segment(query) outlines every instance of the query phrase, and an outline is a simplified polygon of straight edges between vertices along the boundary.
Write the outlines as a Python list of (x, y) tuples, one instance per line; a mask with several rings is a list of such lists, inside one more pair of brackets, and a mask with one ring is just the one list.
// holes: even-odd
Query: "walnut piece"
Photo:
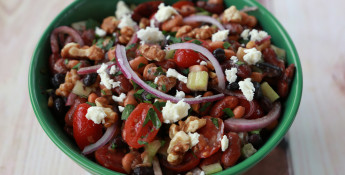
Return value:
[(61, 96), (67, 97), (70, 93), (74, 87), (74, 84), (75, 86), (77, 80), (80, 80), (80, 78), (78, 74), (76, 69), (72, 69), (68, 72), (67, 73), (65, 78), (65, 82), (62, 84), (60, 84), (59, 88), (55, 90), (56, 95)]
[(100, 48), (96, 47), (96, 45), (90, 46), (92, 47), (86, 46), (81, 47), (79, 44), (75, 43), (67, 43), (61, 51), (61, 56), (64, 58), (87, 58), (91, 60), (102, 60), (104, 57), (104, 51)]
[(121, 28), (120, 32), (119, 41), (121, 44), (127, 44), (131, 39), (134, 33), (134, 31), (132, 27), (126, 26), (122, 28)]
[(161, 46), (155, 45), (151, 45), (143, 44), (145, 45), (141, 45), (139, 48), (140, 53), (148, 60), (150, 61), (154, 60), (159, 62), (163, 60), (164, 60), (166, 53), (159, 47)]
[(192, 27), (188, 25), (184, 25), (186, 26), (182, 26), (181, 29), (180, 27), (176, 34), (176, 37), (181, 37), (185, 36), (192, 31)]
[(179, 121), (178, 124), (180, 125), (173, 124), (170, 126), (169, 131), (169, 137), (172, 138), (176, 135), (176, 133), (180, 131), (184, 131), (186, 133), (191, 132), (195, 132), (199, 129), (206, 125), (206, 119), (201, 119), (195, 116), (190, 116), (184, 121)]
[(101, 28), (109, 34), (113, 33), (117, 28), (117, 27), (120, 22), (121, 21), (117, 20), (114, 16), (110, 16), (106, 18), (105, 18), (102, 23), (101, 26)]
[(155, 82), (154, 83), (158, 85), (158, 90), (163, 91), (161, 92), (166, 92), (170, 91), (173, 87), (175, 87), (177, 80), (176, 82), (176, 78), (172, 77), (168, 77), (164, 75), (160, 75), (155, 78)]
[(183, 158), (183, 156), (189, 149), (191, 143), (190, 138), (185, 132), (181, 131), (180, 131), (178, 132), (177, 132), (170, 142), (167, 152), (168, 154), (167, 160), (170, 164), (175, 165), (177, 165), (182, 162)]
[(237, 23), (241, 22), (242, 18), (242, 17), (239, 10), (237, 10), (235, 6), (232, 6), (230, 7), (224, 11), (224, 14), (222, 20), (224, 23), (227, 22), (237, 22)]
[(200, 28), (194, 28), (192, 32), (188, 33), (188, 36), (194, 38), (199, 39), (206, 40), (211, 38), (213, 33), (215, 33), (215, 29), (211, 28), (213, 27), (206, 26), (204, 26)]

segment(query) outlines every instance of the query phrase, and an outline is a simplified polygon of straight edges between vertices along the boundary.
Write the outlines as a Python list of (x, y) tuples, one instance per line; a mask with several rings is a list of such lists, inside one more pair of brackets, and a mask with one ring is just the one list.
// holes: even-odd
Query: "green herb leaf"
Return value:
[(105, 39), (103, 38), (101, 38), (97, 40), (96, 45), (98, 47), (102, 49), (103, 49), (104, 45), (103, 47), (103, 43)]
[(202, 42), (198, 40), (194, 40), (190, 43), (198, 44), (196, 45), (201, 45), (202, 43)]
[(88, 19), (86, 22), (85, 27), (86, 25), (86, 29), (95, 29), (96, 26), (100, 26), (99, 22), (95, 20), (91, 19)]
[(64, 63), (66, 66), (69, 62), (69, 60), (67, 59), (66, 60), (65, 58)]
[(261, 129), (256, 130), (250, 131), (251, 134), (260, 134)]
[(140, 86), (132, 80), (131, 81), (133, 85), (134, 90), (135, 90)]
[(135, 106), (131, 104), (127, 104), (129, 105), (126, 105), (123, 111), (121, 116), (121, 120), (126, 120), (134, 109), (135, 109)]
[(182, 72), (184, 75), (188, 75), (189, 73), (189, 68), (185, 68), (187, 69), (183, 69)]
[(114, 41), (113, 40), (109, 40), (109, 41), (105, 47), (103, 48), (107, 51), (111, 49), (109, 48), (112, 48), (114, 44)]
[(184, 40), (187, 41), (192, 40), (194, 38), (188, 37), (184, 37)]
[(150, 93), (149, 92), (146, 96), (146, 98), (150, 100), (151, 99), (153, 99), (158, 98), (156, 96)]
[(96, 104), (95, 103), (87, 102), (85, 102), (91, 106), (96, 106)]
[(138, 65), (138, 69), (140, 69), (140, 68), (145, 66), (147, 64), (141, 63)]
[(115, 73), (114, 76), (117, 76), (123, 74), (121, 71), (119, 71)]
[(134, 43), (126, 47), (126, 50), (132, 49), (136, 44)]
[(139, 89), (135, 94), (134, 92), (134, 96), (137, 100), (142, 101), (142, 99), (141, 95), (144, 91), (144, 89)]
[(72, 69), (77, 69), (77, 71), (80, 67), (81, 63), (79, 62), (78, 64), (72, 67)]
[(101, 93), (104, 95), (106, 95), (106, 92), (103, 90), (101, 90)]
[(174, 32), (162, 31), (163, 35), (168, 36), (169, 35), (173, 37), (175, 36), (177, 32)]
[(216, 118), (211, 118), (212, 122), (216, 127), (218, 130), (219, 126), (218, 119)]
[(238, 61), (234, 64), (241, 65), (245, 64), (245, 63), (241, 61)]
[(157, 101), (152, 104), (155, 106), (160, 112), (163, 107), (165, 107), (166, 103), (167, 102), (161, 102)]
[(153, 126), (157, 129), (159, 129), (160, 128), (162, 124), (159, 118), (158, 117), (157, 113), (156, 112), (153, 108), (150, 108), (148, 112), (148, 113), (150, 116), (151, 122), (152, 120)]
[(230, 118), (235, 116), (234, 115), (233, 111), (229, 108), (225, 108), (224, 110), (223, 108), (223, 112)]
[(146, 85), (147, 83), (150, 87), (154, 88), (157, 88), (158, 85), (150, 81), (146, 81)]
[(150, 101), (144, 101), (142, 102), (152, 104), (152, 102)]
[(115, 150), (117, 147), (118, 146), (114, 143), (111, 144), (111, 149)]
[(138, 140), (138, 144), (143, 145), (147, 145), (149, 143), (145, 141)]
[(153, 74), (156, 76), (161, 75), (165, 75), (165, 73), (163, 69), (161, 68), (163, 67), (157, 67), (156, 72)]
[(162, 85), (162, 89), (165, 93), (166, 91), (166, 85)]
[(162, 147), (165, 145), (166, 141), (164, 140), (160, 140), (161, 146)]
[(211, 104), (211, 102), (206, 102), (199, 110), (200, 112), (204, 112)]
[(175, 38), (177, 37), (170, 36), (169, 40), (171, 40), (174, 44), (177, 43), (181, 43), (182, 41), (182, 39), (180, 38)]
[(227, 49), (232, 45), (228, 42), (224, 42), (223, 46), (225, 50), (226, 49)]

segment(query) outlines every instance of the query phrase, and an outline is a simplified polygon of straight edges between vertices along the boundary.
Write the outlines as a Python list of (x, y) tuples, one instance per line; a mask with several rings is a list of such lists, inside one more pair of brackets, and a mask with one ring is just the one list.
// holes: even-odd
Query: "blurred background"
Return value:
[[(345, 174), (345, 140), (343, 131), (345, 122), (345, 51), (342, 47), (345, 40), (345, 23), (342, 18), (345, 14), (343, 9), (345, 1), (300, 0), (260, 0), (260, 2), (274, 14), (289, 33), (296, 46), (302, 63), (304, 79), (304, 85), (302, 101), (297, 116), (284, 141), (268, 156), (246, 174)], [(10, 0), (0, 0), (0, 117), (0, 174), (88, 174), (54, 145), (43, 131), (36, 119), (31, 106), (28, 93), (27, 82), (29, 65), (33, 51), (42, 33), (55, 16), (74, 0)]]

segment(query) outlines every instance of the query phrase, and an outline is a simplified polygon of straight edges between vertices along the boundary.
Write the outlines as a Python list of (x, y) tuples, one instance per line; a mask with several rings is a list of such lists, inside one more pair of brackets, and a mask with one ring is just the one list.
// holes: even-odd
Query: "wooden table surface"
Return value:
[[(344, 9), (345, 1), (303, 0), (262, 0), (261, 2), (274, 14), (286, 29), (295, 43), (301, 59), (304, 78), (304, 85), (302, 101), (295, 121), (288, 134), (292, 158), (292, 165), (294, 174), (345, 174), (345, 142), (344, 135), (345, 113), (345, 50), (342, 45), (345, 40), (345, 23), (342, 18), (345, 14)], [(29, 99), (27, 84), (28, 70), (32, 54), (40, 36), (51, 21), (63, 9), (73, 0), (24, 0), (0, 0), (0, 56), (0, 106), (1, 116), (0, 129), (0, 174), (88, 174), (55, 146), (49, 139), (40, 126), (35, 117)]]

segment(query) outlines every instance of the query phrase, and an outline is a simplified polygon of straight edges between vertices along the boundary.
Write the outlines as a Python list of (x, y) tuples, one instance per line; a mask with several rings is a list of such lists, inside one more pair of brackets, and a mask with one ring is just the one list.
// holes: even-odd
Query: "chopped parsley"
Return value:
[(211, 104), (211, 102), (206, 102), (205, 104), (201, 106), (200, 111), (200, 112), (204, 112)]
[(81, 65), (80, 61), (79, 63), (72, 67), (72, 69), (77, 69), (77, 71), (80, 67)]
[(177, 37), (170, 36), (169, 40), (171, 40), (174, 44), (177, 43), (181, 43), (182, 41), (182, 39), (180, 38), (175, 38)]
[(234, 64), (241, 65), (245, 64), (245, 63), (241, 61), (238, 61)]
[(224, 110), (223, 108), (223, 112), (230, 118), (235, 116), (234, 115), (233, 111), (229, 108), (225, 108)]
[(153, 74), (156, 76), (161, 75), (165, 75), (165, 73), (162, 67), (157, 67), (156, 72)]
[(166, 90), (166, 85), (162, 85), (162, 91), (166, 92), (167, 88)]
[(157, 129), (159, 129), (160, 128), (162, 124), (157, 114), (153, 108), (150, 108), (148, 111), (148, 112), (144, 121), (143, 126), (144, 126), (151, 120), (153, 124), (153, 126)]
[(174, 37), (175, 36), (177, 32), (174, 32), (162, 31), (163, 35), (167, 36), (170, 35), (170, 37)]
[(147, 64), (141, 63), (138, 65), (138, 69), (140, 69), (140, 68), (145, 66)]
[(110, 39), (106, 46), (103, 48), (107, 51), (111, 49), (109, 48), (112, 48), (114, 44), (114, 41)]
[(150, 100), (153, 99), (158, 98), (156, 96), (150, 93), (148, 93), (145, 97)]
[(69, 60), (67, 59), (66, 60), (65, 58), (64, 63), (66, 66), (69, 62)]
[(140, 86), (132, 80), (131, 81), (133, 85), (134, 90), (135, 90)]
[(194, 40), (190, 43), (198, 44), (196, 45), (201, 45), (202, 43), (202, 42), (198, 40)]
[(149, 143), (145, 141), (138, 140), (138, 144), (143, 145), (147, 145)]
[(165, 145), (166, 141), (164, 140), (160, 140), (161, 146), (162, 147)]
[(225, 50), (226, 49), (227, 49), (232, 45), (228, 42), (224, 42), (223, 46)]
[(157, 88), (157, 84), (154, 83), (150, 81), (146, 81), (146, 85), (147, 83), (150, 87), (154, 88)]
[(155, 106), (160, 112), (163, 107), (165, 107), (166, 103), (167, 102), (161, 102), (157, 101), (152, 104)]
[(129, 117), (130, 113), (134, 110), (135, 106), (131, 104), (127, 104), (124, 109), (121, 116), (121, 120), (125, 120)]
[(106, 92), (103, 90), (101, 90), (101, 93), (104, 95), (106, 95)]
[(183, 69), (181, 72), (185, 75), (188, 75), (189, 73), (189, 68), (185, 68), (187, 69)]
[(119, 71), (115, 73), (114, 76), (117, 76), (123, 74), (121, 73), (123, 72)]
[(111, 144), (111, 149), (113, 149), (113, 150), (117, 148), (117, 145), (114, 143)]
[(96, 104), (95, 103), (87, 102), (85, 102), (91, 106), (96, 106)]
[(136, 44), (134, 43), (126, 47), (126, 50), (132, 49)]
[(194, 38), (188, 37), (184, 37), (184, 40), (187, 41), (192, 40)]
[(212, 123), (216, 126), (217, 130), (219, 127), (218, 119), (216, 118), (211, 118)]

